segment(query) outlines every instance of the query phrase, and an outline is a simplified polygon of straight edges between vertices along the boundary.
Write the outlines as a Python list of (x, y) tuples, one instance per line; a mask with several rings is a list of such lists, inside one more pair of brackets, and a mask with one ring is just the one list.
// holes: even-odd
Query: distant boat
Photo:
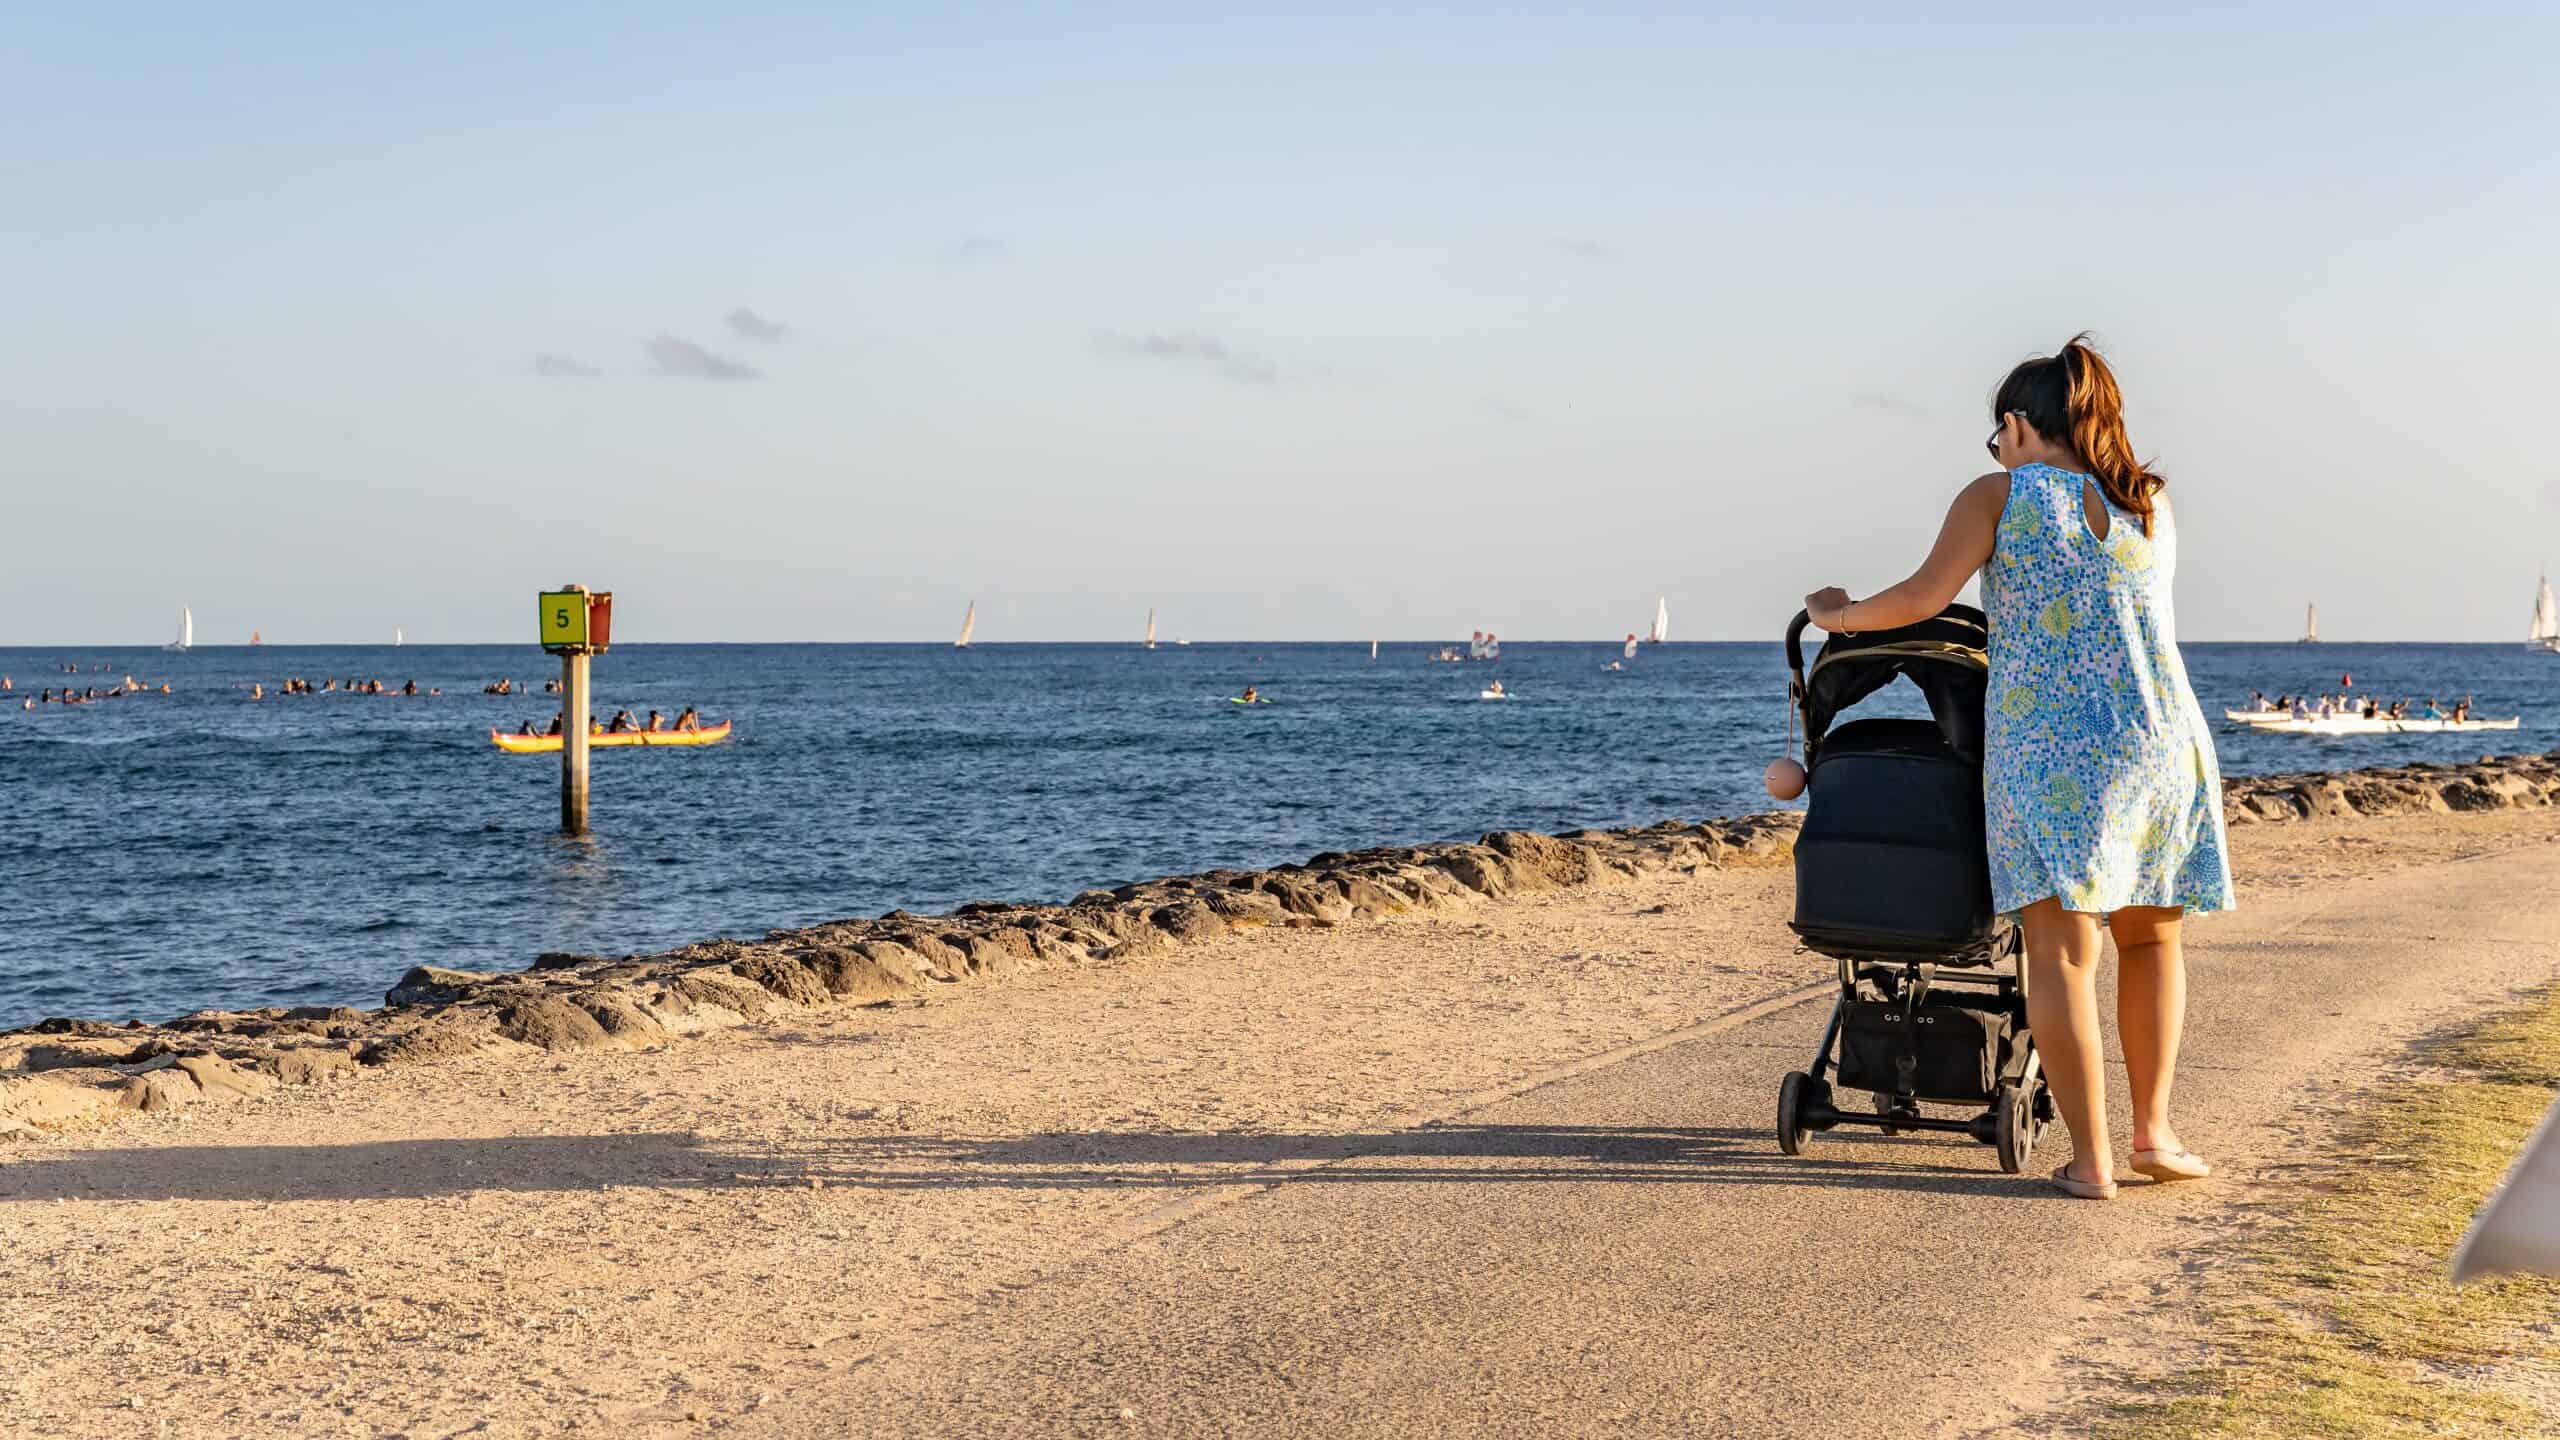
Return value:
[(1622, 651), (1622, 658), (1632, 659), (1637, 656), (1639, 643), (1638, 638), (1635, 634), (1631, 633), (1626, 636)]
[(404, 643), (404, 634), (401, 627), (395, 626), (393, 645), (396, 649)]
[(182, 605), (180, 630), (176, 640), (162, 648), (168, 653), (185, 653), (192, 649), (193, 631), (192, 613), (189, 607)]
[(1143, 644), (1143, 648), (1150, 650), (1157, 648), (1156, 635), (1156, 610), (1151, 607), (1148, 613)]
[(2317, 609), (2315, 603), (2307, 606), (2305, 630), (2298, 643), (2319, 643)]
[(1656, 613), (1649, 636), (1650, 643), (1659, 644), (1667, 642), (1669, 625), (1667, 606), (1667, 596), (1658, 596)]
[(975, 622), (975, 607), (973, 599), (968, 606), (960, 633), (954, 644), (954, 648), (968, 648), (972, 642)]
[(1379, 649), (1379, 641), (1373, 640), (1369, 649), (1369, 659), (1373, 662), (1377, 660)]
[(2540, 652), (2560, 654), (2560, 605), (2556, 605), (2553, 587), (2546, 573), (2539, 583), (2527, 644), (2529, 649)]
[(261, 631), (253, 629), (250, 645), (254, 647), (259, 646), (263, 644)]

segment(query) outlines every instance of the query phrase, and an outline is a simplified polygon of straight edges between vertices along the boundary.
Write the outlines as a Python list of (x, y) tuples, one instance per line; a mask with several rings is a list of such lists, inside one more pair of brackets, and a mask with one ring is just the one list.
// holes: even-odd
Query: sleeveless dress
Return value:
[(2170, 593), (2176, 555), (2175, 526), (2165, 511), (2155, 517), (2156, 536), (2145, 537), (2138, 519), (2109, 505), (2110, 531), (2102, 541), (2087, 523), (2082, 494), (2091, 477), (2039, 463), (2011, 471), (2009, 494), (1981, 585), (1989, 626), (1990, 679), (1986, 705), (1985, 798), (1993, 898), (2002, 913), (2057, 895), (2066, 910), (2106, 913), (2125, 906), (2181, 907), (2201, 914), (2233, 906), (2218, 769), (2210, 736), (2176, 646)]

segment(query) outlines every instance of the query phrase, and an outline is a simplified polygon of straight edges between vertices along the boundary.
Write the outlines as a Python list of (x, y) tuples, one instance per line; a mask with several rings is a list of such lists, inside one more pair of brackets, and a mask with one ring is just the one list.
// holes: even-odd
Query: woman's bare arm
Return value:
[(1954, 600), (1970, 577), (1990, 559), (2010, 486), (2007, 472), (1994, 472), (1972, 481), (1953, 502), (1931, 553), (1909, 578), (1866, 599), (1852, 601), (1845, 589), (1826, 588), (1806, 597), (1805, 604), (1814, 624), (1831, 631), (1891, 630), (1933, 617)]

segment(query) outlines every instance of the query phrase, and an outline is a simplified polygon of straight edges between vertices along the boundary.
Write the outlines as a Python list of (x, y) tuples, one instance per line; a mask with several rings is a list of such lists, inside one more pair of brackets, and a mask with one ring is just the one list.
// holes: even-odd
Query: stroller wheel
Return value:
[(2040, 1128), (2032, 1097), (2015, 1082), (2004, 1082), (1999, 1086), (1994, 1103), (1996, 1153), (2003, 1172), (2021, 1174), (2029, 1162)]
[(1791, 1156), (1800, 1154), (1804, 1136), (1803, 1113), (1810, 1078), (1802, 1072), (1790, 1072), (1783, 1079), (1779, 1093), (1777, 1113), (1777, 1140), (1782, 1153)]

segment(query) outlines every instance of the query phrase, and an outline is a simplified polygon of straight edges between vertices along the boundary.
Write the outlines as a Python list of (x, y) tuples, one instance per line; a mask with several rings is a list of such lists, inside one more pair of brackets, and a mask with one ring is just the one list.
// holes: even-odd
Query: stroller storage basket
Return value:
[(2014, 1019), (2003, 1010), (1952, 1004), (1925, 1004), (1909, 1010), (1886, 1001), (1851, 1001), (1843, 1012), (1837, 1082), (1844, 1087), (1943, 1103), (1975, 1105), (1990, 1102), (2008, 1061)]

